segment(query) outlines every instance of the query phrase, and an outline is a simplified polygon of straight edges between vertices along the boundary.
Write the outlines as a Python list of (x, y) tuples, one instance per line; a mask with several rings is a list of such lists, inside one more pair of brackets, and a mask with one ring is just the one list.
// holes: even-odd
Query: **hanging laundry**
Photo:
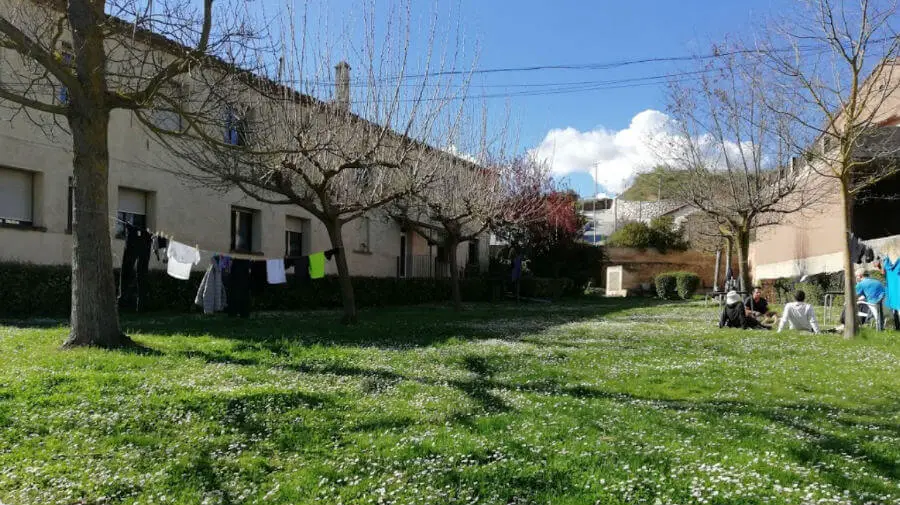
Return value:
[(267, 278), (268, 284), (282, 284), (287, 283), (284, 263), (284, 259), (268, 259), (266, 263)]
[(518, 255), (513, 259), (512, 266), (511, 280), (516, 281), (521, 278), (522, 268), (522, 263), (523, 259), (522, 255)]
[(219, 261), (220, 269), (222, 270), (223, 274), (229, 271), (231, 266), (232, 258), (229, 256), (220, 256)]
[[(168, 239), (161, 235), (157, 234), (153, 236), (152, 243), (152, 251), (156, 257), (157, 261), (167, 262), (167, 258), (165, 252), (168, 246)], [(162, 256), (159, 255), (162, 251)]]
[(284, 259), (284, 269), (294, 268), (293, 272), (294, 278), (300, 281), (310, 280), (309, 265), (309, 256), (300, 256), (298, 257), (288, 257)]
[(309, 256), (309, 277), (312, 279), (319, 279), (325, 277), (325, 255), (323, 251)]
[(894, 261), (887, 257), (882, 258), (882, 266), (884, 271), (886, 286), (886, 305), (892, 310), (900, 310), (900, 258)]
[(147, 232), (131, 225), (126, 223), (125, 232), (125, 248), (123, 254), (120, 275), (118, 303), (120, 307), (140, 311), (142, 301), (146, 301), (146, 279), (148, 271), (152, 238)]
[(200, 254), (198, 249), (176, 241), (171, 239), (167, 248), (167, 254), (168, 260), (167, 272), (171, 277), (182, 280), (189, 280), (192, 266), (200, 262)]
[(195, 304), (203, 308), (204, 315), (223, 311), (227, 305), (227, 300), (221, 264), (222, 257), (214, 256), (200, 284), (195, 300)]
[(329, 261), (335, 256), (339, 253), (339, 249), (335, 248), (328, 250), (324, 252), (325, 258), (328, 262)]
[(251, 297), (251, 261), (244, 259), (232, 259), (231, 266), (226, 285), (227, 290), (227, 301), (226, 312), (230, 315), (238, 315), (242, 317), (249, 317), (250, 313)]
[(267, 262), (266, 260), (251, 260), (250, 265), (250, 284), (252, 292), (258, 294), (264, 292), (268, 285)]
[[(868, 246), (852, 233), (849, 234), (849, 248), (851, 256), (851, 262), (855, 264), (861, 264), (865, 262), (871, 262), (874, 258), (874, 254)], [(872, 258), (867, 260), (867, 257)]]

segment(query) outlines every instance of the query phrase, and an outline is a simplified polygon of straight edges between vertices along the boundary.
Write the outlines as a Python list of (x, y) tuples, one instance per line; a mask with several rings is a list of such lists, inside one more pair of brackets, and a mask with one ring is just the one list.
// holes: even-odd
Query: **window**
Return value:
[(183, 87), (176, 83), (169, 83), (162, 88), (159, 92), (159, 96), (156, 100), (156, 104), (152, 113), (152, 123), (158, 128), (169, 131), (177, 132), (182, 130), (183, 126), (183, 119), (177, 108), (173, 103), (178, 104), (183, 104), (186, 99), (186, 97)]
[(359, 218), (358, 230), (359, 246), (357, 251), (366, 253), (371, 252), (370, 231), (370, 218), (366, 217)]
[(0, 224), (15, 226), (32, 226), (34, 218), (33, 210), (34, 194), (34, 172), (5, 168), (0, 168)]
[[(61, 49), (59, 53), (59, 58), (62, 64), (68, 68), (74, 68), (74, 57), (72, 45), (67, 42), (61, 42)], [(60, 84), (58, 89), (57, 98), (60, 104), (68, 104), (70, 99), (68, 89), (66, 86)]]
[(147, 204), (148, 196), (147, 192), (128, 188), (120, 187), (118, 191), (118, 201), (116, 226), (115, 231), (115, 238), (121, 239), (125, 239), (125, 233), (126, 223), (139, 228), (144, 229), (148, 226), (147, 217)]
[(226, 144), (238, 146), (244, 146), (248, 145), (248, 126), (246, 114), (241, 114), (237, 107), (233, 105), (230, 105), (225, 108), (224, 116), (225, 127), (224, 132), (224, 140)]
[(309, 220), (287, 216), (286, 219), (285, 244), (285, 256), (290, 257), (308, 255), (308, 249), (305, 245), (304, 241), (309, 235)]
[(231, 250), (235, 252), (240, 252), (247, 253), (252, 252), (255, 238), (254, 231), (254, 223), (257, 211), (237, 207), (232, 208), (231, 225)]
[(479, 264), (479, 240), (475, 239), (468, 242), (468, 252), (467, 263), (471, 265), (475, 265)]
[(74, 190), (73, 177), (70, 176), (68, 179), (67, 206), (67, 224), (66, 233), (72, 234), (73, 231), (74, 207)]

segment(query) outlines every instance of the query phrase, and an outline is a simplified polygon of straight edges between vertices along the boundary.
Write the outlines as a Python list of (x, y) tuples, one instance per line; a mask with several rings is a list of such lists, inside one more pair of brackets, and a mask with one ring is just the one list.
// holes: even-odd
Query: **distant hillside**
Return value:
[(686, 174), (670, 171), (658, 166), (653, 171), (639, 174), (635, 179), (631, 186), (624, 191), (619, 197), (621, 199), (635, 201), (656, 201), (660, 195), (663, 200), (668, 199), (673, 197), (678, 181), (686, 177)]

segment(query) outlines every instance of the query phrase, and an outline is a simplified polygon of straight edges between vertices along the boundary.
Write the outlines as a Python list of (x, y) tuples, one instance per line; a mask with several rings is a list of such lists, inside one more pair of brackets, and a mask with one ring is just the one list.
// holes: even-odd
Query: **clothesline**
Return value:
[[(254, 261), (263, 261), (279, 259), (284, 259), (286, 256), (269, 257), (253, 254), (229, 252), (225, 252), (202, 248), (195, 244), (192, 246), (199, 251), (210, 254), (214, 256), (227, 256), (233, 259), (244, 259)], [(171, 241), (175, 241), (186, 245), (190, 245), (190, 243), (177, 239), (173, 236), (158, 230), (155, 233), (152, 229), (136, 226), (115, 216), (111, 215), (110, 218), (124, 225), (132, 227), (147, 233), (151, 236), (158, 236)]]

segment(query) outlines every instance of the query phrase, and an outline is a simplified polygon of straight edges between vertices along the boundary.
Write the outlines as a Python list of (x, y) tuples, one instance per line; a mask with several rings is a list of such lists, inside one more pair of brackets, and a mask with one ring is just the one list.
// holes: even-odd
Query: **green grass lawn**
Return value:
[(67, 329), (23, 324), (0, 328), (0, 504), (98, 503), (185, 504), (297, 503), (710, 504), (900, 503), (900, 333), (866, 334), (850, 342), (834, 336), (715, 329), (716, 313), (700, 303), (661, 305), (646, 301), (591, 301), (563, 304), (472, 306), (460, 316), (440, 306), (364, 311), (360, 326), (343, 327), (334, 312), (258, 314), (248, 321), (198, 315), (126, 319), (126, 330), (145, 348), (140, 351), (58, 350)]

